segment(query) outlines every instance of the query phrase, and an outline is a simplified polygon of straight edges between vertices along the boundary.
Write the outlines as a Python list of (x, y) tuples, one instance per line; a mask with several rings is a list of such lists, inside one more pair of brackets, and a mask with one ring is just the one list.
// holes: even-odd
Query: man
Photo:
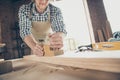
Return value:
[[(50, 47), (54, 49), (59, 49), (63, 47), (63, 35), (67, 33), (65, 29), (65, 24), (64, 24), (62, 15), (60, 9), (56, 7), (49, 3), (51, 1), (49, 0), (33, 0), (32, 2), (26, 5), (22, 5), (19, 10), (19, 23), (20, 31), (20, 35), (23, 40), (31, 49), (33, 53), (39, 56), (43, 56), (43, 49), (41, 45), (38, 45), (43, 41), (45, 41), (47, 44), (49, 39), (49, 41)], [(53, 33), (49, 33), (51, 28), (52, 28)]]

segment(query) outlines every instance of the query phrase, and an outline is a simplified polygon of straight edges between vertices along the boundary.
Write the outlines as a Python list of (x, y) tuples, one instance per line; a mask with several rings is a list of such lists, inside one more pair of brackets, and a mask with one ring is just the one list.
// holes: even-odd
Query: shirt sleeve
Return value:
[(52, 14), (53, 19), (52, 17), (52, 27), (53, 31), (58, 32), (62, 32), (66, 34), (67, 34), (66, 28), (64, 23), (62, 14), (60, 9), (58, 8), (57, 8), (54, 14), (53, 16)]
[(28, 10), (25, 5), (24, 5), (19, 8), (18, 18), (19, 16), (19, 21), (20, 35), (23, 40), (25, 37), (26, 36), (30, 34), (31, 34), (31, 29), (30, 31), (31, 25), (31, 20), (29, 18), (26, 10)]

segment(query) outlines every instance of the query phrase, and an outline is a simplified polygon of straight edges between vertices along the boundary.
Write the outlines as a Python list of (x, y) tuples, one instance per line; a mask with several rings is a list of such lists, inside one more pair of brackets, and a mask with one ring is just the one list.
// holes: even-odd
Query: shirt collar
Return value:
[(43, 13), (39, 13), (36, 9), (35, 3), (34, 2), (32, 9), (32, 11), (33, 15), (37, 15), (36, 16), (40, 15), (44, 15), (49, 13), (50, 12), (49, 5), (49, 3), (46, 9)]

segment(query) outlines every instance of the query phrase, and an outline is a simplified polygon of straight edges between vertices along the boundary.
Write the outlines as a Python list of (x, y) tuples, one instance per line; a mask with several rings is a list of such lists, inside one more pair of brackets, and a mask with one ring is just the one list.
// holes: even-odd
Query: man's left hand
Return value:
[(63, 33), (59, 32), (55, 32), (57, 33), (49, 34), (49, 37), (50, 41), (49, 39), (50, 43), (50, 47), (54, 49), (59, 49), (63, 47), (63, 35), (62, 37)]

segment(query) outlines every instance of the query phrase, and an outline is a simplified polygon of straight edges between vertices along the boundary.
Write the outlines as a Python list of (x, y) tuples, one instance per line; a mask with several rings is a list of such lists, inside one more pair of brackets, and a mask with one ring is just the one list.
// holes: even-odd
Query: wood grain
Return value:
[(78, 68), (67, 66), (56, 65), (50, 64), (39, 62), (39, 63), (36, 61), (27, 60), (21, 59), (22, 60), (17, 60), (13, 61), (13, 66), (15, 71), (12, 72), (7, 74), (1, 75), (0, 76), (0, 80), (119, 80), (120, 78), (119, 73), (113, 73), (101, 71), (93, 70)]
[(11, 72), (13, 70), (12, 63), (11, 61), (0, 61), (0, 74)]
[(67, 66), (75, 67), (80, 68), (89, 69), (103, 71), (112, 72), (116, 73), (120, 73), (120, 59), (108, 58), (72, 58), (58, 57), (38, 57), (34, 55), (29, 55), (31, 56), (25, 56), (24, 59), (29, 60), (31, 60), (41, 62), (47, 63), (60, 65)]
[(104, 42), (105, 40), (103, 35), (102, 30), (97, 30), (99, 41), (100, 42)]

